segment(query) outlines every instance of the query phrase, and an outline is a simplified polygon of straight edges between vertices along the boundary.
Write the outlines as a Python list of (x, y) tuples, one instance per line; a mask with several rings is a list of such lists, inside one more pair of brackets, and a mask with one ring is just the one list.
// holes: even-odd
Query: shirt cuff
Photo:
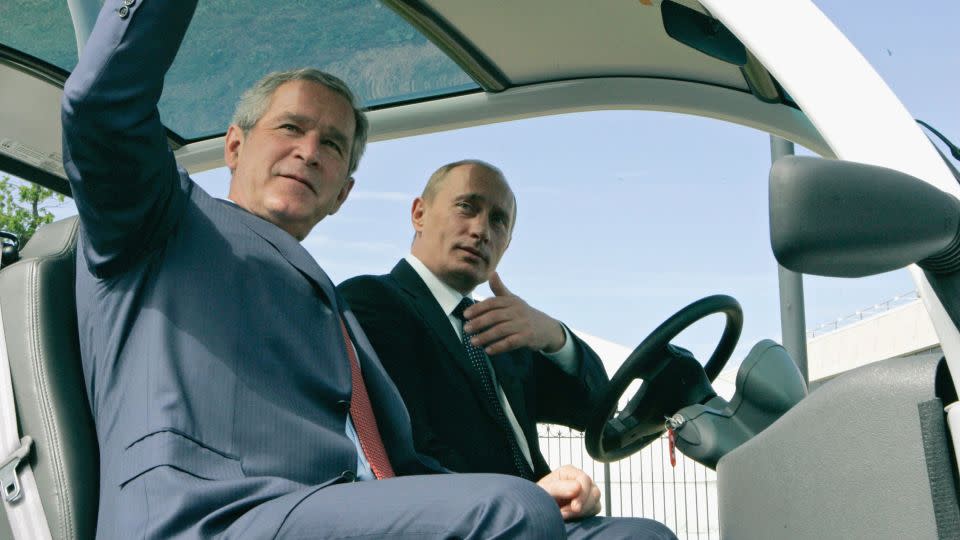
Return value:
[(545, 356), (556, 364), (561, 370), (570, 375), (575, 376), (579, 371), (580, 363), (576, 353), (576, 348), (571, 333), (564, 323), (560, 323), (564, 333), (565, 341), (561, 349), (555, 352), (551, 353), (539, 351)]

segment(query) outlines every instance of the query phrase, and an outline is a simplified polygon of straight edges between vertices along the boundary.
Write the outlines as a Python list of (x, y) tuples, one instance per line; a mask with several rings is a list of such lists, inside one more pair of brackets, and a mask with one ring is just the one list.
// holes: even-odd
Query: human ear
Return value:
[(244, 137), (243, 131), (235, 124), (231, 124), (225, 136), (224, 157), (224, 161), (231, 172), (235, 171), (239, 158), (239, 154), (243, 143)]
[(416, 232), (418, 233), (422, 232), (423, 226), (423, 218), (425, 211), (425, 206), (426, 204), (423, 198), (417, 197), (413, 202), (411, 210), (411, 221)]
[(345, 201), (352, 189), (355, 183), (354, 179), (352, 177), (348, 177), (347, 181), (343, 185), (337, 196), (335, 205), (330, 214), (336, 213)]

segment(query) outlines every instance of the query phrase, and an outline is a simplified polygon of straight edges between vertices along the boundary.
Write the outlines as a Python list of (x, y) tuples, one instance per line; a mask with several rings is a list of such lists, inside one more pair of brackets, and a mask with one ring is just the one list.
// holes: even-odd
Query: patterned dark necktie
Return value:
[[(482, 384), (482, 390), (485, 397), (495, 412), (498, 422), (508, 441), (516, 471), (519, 476), (526, 479), (533, 480), (533, 474), (521, 450), (514, 431), (507, 418), (497, 394), (492, 377), (488, 360), (484, 351), (471, 343), (470, 338), (475, 335), (462, 331), (462, 341), (468, 357)], [(463, 315), (464, 310), (474, 303), (472, 299), (464, 297), (454, 310), (452, 314), (463, 323), (465, 319)]]
[(378, 426), (360, 369), (353, 345), (342, 319), (341, 326), (350, 363), (352, 383), (352, 396), (350, 404), (350, 415), (362, 449), (374, 474), (377, 479), (391, 478), (395, 476), (379, 432)]

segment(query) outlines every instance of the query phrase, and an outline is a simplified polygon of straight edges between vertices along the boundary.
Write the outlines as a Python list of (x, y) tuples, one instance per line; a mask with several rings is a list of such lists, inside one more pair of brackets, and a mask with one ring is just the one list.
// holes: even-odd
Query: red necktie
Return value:
[(377, 479), (391, 478), (395, 476), (378, 429), (376, 420), (353, 346), (346, 328), (341, 318), (341, 326), (350, 363), (352, 384), (352, 397), (350, 405), (350, 414), (362, 448), (374, 474)]

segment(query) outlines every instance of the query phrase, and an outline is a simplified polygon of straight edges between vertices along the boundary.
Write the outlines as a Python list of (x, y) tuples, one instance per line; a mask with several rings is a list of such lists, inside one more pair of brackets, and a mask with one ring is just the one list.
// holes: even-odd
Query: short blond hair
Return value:
[(461, 166), (472, 165), (484, 168), (497, 175), (510, 192), (514, 202), (513, 213), (511, 217), (511, 230), (516, 221), (517, 209), (516, 198), (512, 191), (502, 171), (497, 167), (485, 161), (477, 159), (465, 159), (446, 164), (440, 167), (429, 177), (428, 181), (423, 190), (421, 197), (425, 203), (430, 203), (434, 199), (447, 175), (453, 170)]

